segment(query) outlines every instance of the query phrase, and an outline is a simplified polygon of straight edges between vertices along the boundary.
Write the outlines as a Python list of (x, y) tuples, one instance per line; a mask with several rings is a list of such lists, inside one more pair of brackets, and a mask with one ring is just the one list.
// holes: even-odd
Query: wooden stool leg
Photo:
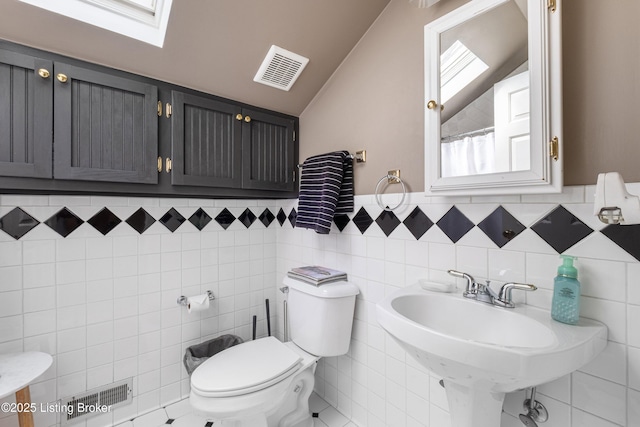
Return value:
[(18, 412), (18, 419), (20, 427), (34, 427), (33, 415), (29, 408), (31, 401), (30, 395), (29, 386), (27, 386), (22, 389), (17, 391), (15, 394), (16, 399), (16, 403), (24, 409), (24, 411)]

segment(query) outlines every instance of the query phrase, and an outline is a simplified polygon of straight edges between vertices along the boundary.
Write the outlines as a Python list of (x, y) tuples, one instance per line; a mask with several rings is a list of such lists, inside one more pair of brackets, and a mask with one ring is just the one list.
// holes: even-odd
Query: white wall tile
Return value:
[(631, 304), (627, 306), (628, 341), (628, 344), (635, 347), (640, 347), (640, 328), (637, 326), (640, 325), (640, 306)]
[(56, 272), (56, 263), (49, 263), (47, 264), (34, 264), (22, 267), (22, 283), (24, 288), (38, 288), (51, 286), (55, 286)]
[(584, 411), (602, 418), (613, 421), (618, 424), (624, 424), (626, 411), (626, 387), (589, 375), (579, 372), (572, 373), (572, 382), (573, 406)]
[(627, 338), (626, 333), (626, 304), (593, 298), (583, 296), (581, 299), (581, 316), (594, 319), (603, 322), (608, 328), (608, 340), (621, 343), (626, 343)]
[(19, 291), (0, 292), (0, 317), (16, 316), (23, 313), (23, 293)]
[(50, 333), (56, 330), (56, 310), (46, 310), (24, 314), (24, 326), (23, 333), (25, 337)]
[(581, 293), (588, 296), (610, 300), (624, 302), (626, 301), (626, 263), (591, 259), (579, 259), (576, 264), (578, 271), (578, 279), (581, 284)]
[[(23, 328), (23, 316), (17, 315), (16, 316), (4, 317), (0, 317), (0, 343), (9, 342), (15, 340), (21, 339), (24, 335)], [(36, 335), (32, 333), (31, 335)]]
[(628, 363), (629, 387), (636, 390), (640, 390), (640, 348), (628, 346)]
[(626, 346), (618, 343), (609, 342), (603, 351), (592, 361), (580, 369), (582, 372), (624, 385), (627, 385), (627, 350)]
[[(317, 386), (332, 404), (363, 426), (449, 426), (445, 392), (429, 374), (412, 359), (376, 324), (374, 303), (396, 287), (405, 286), (422, 278), (454, 283), (446, 269), (469, 267), (478, 279), (529, 281), (541, 288), (526, 298), (528, 302), (548, 309), (559, 256), (529, 228), (500, 250), (478, 229), (454, 245), (436, 225), (418, 241), (401, 227), (387, 238), (375, 223), (364, 235), (351, 224), (342, 232), (323, 236), (290, 227), (288, 220), (282, 228), (276, 222), (266, 231), (258, 222), (248, 230), (238, 223), (226, 231), (214, 222), (200, 233), (187, 223), (173, 234), (158, 222), (141, 236), (125, 224), (103, 237), (89, 226), (64, 239), (45, 226), (43, 234), (30, 233), (32, 239), (0, 240), (0, 292), (24, 291), (22, 295), (25, 314), (0, 318), (0, 342), (4, 348), (38, 349), (60, 353), (60, 372), (49, 374), (59, 394), (68, 395), (103, 382), (134, 376), (139, 393), (133, 406), (113, 413), (113, 418), (127, 419), (188, 393), (188, 380), (181, 365), (184, 346), (223, 332), (235, 332), (249, 338), (252, 314), (259, 314), (259, 331), (265, 332), (263, 299), (271, 297), (275, 333), (281, 335), (281, 294), (275, 290), (288, 269), (306, 262), (343, 268), (362, 290), (358, 300), (350, 354), (319, 365)], [(603, 321), (609, 328), (610, 343), (605, 352), (580, 372), (563, 378), (539, 387), (539, 394), (555, 412), (551, 427), (591, 423), (595, 426), (624, 425), (640, 404), (639, 354), (640, 336), (636, 338), (636, 307), (640, 307), (640, 287), (633, 278), (640, 274), (640, 263), (633, 259), (602, 255), (602, 248), (585, 241), (579, 249), (583, 284), (582, 315)], [(184, 216), (201, 206), (213, 217), (225, 206), (238, 215), (248, 206), (271, 206), (274, 213), (283, 205), (287, 214), (296, 201), (263, 201), (95, 197), (89, 200), (96, 206), (81, 210), (90, 204), (88, 198), (0, 196), (0, 207), (28, 206), (45, 219), (66, 204), (86, 216), (105, 206), (124, 217), (143, 205), (156, 218), (178, 204)], [(416, 203), (436, 222), (454, 203), (464, 203), (463, 209), (476, 223), (500, 203), (528, 227), (557, 205), (558, 201), (527, 196), (528, 203), (518, 203), (516, 198), (505, 200), (428, 198), (417, 195)], [(212, 287), (218, 298), (210, 312), (193, 318), (174, 303), (179, 294), (197, 294)], [(558, 200), (577, 204), (571, 206), (578, 217), (586, 215), (583, 187), (569, 189)], [(357, 196), (358, 202), (375, 218), (380, 212), (371, 196)], [(612, 413), (611, 404), (623, 400), (625, 419)], [(519, 424), (515, 414), (506, 415), (502, 427)]]
[(571, 427), (581, 427), (585, 426), (594, 427), (617, 427), (618, 425), (600, 418), (588, 413), (574, 408), (571, 414), (572, 415), (571, 422), (572, 422)]
[(65, 261), (69, 261), (80, 260), (85, 259), (86, 255), (86, 244), (85, 239), (74, 239), (71, 238), (67, 239), (55, 239), (56, 249), (56, 259), (58, 262)]
[(36, 241), (27, 241), (23, 242), (23, 264), (37, 264), (54, 262), (56, 257), (55, 246), (55, 240), (38, 240)]
[(22, 265), (22, 242), (18, 241), (0, 242), (0, 267), (4, 267)]
[(627, 402), (627, 420), (629, 421), (628, 426), (630, 427), (640, 419), (640, 392), (631, 389), (628, 391)]

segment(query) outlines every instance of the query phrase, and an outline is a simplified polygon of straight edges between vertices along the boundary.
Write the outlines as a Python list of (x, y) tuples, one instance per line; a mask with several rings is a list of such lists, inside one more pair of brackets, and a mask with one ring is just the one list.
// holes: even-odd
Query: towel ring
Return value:
[[(401, 206), (405, 200), (406, 194), (406, 186), (402, 180), (399, 176), (387, 174), (380, 179), (377, 184), (375, 190), (375, 198), (378, 205), (380, 207), (385, 211), (389, 212), (394, 210)], [(388, 207), (383, 204), (379, 192), (380, 186), (385, 180), (388, 182), (394, 181), (401, 184), (403, 192), (402, 197), (399, 203), (392, 207)]]

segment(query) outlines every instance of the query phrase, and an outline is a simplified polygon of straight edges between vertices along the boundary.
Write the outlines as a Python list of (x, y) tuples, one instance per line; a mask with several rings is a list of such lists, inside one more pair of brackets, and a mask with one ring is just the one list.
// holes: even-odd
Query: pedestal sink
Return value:
[(426, 368), (443, 378), (450, 409), (452, 427), (499, 427), (503, 401), (506, 393), (552, 381), (582, 367), (602, 351), (608, 342), (606, 325), (593, 320), (581, 318), (577, 325), (566, 325), (552, 320), (548, 311), (525, 305), (511, 309), (494, 306), (465, 298), (460, 294), (441, 293), (424, 290), (418, 284), (394, 292), (377, 304), (376, 313), (379, 324), (413, 357)]

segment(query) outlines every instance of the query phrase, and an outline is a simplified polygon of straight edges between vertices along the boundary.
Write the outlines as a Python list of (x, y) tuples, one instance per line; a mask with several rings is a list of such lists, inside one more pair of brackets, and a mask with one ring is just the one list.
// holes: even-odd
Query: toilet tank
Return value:
[(290, 338), (295, 344), (307, 352), (317, 356), (326, 357), (342, 355), (348, 353), (353, 322), (356, 296), (359, 292), (357, 286), (351, 283), (343, 281), (335, 282), (317, 286), (287, 277), (282, 282), (289, 287), (288, 302), (288, 311)]

